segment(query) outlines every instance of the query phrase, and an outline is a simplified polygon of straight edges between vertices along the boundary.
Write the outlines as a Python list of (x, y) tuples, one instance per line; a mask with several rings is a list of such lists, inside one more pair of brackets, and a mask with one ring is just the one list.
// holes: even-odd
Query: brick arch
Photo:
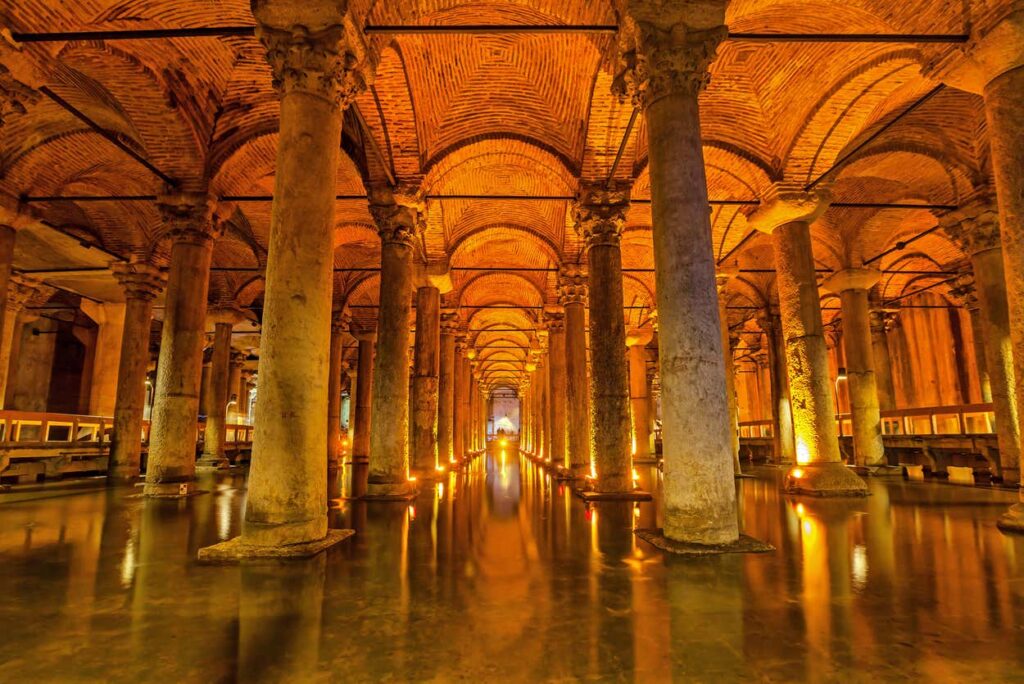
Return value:
[[(512, 272), (483, 272), (469, 277), (461, 284), (454, 297), (458, 307), (466, 307), (487, 304), (513, 304), (533, 306), (541, 306), (545, 302), (545, 290), (527, 276)], [(479, 301), (466, 301), (473, 296), (482, 297)], [(520, 287), (516, 290), (509, 290), (508, 286), (513, 284)], [(535, 299), (530, 293), (536, 295)]]

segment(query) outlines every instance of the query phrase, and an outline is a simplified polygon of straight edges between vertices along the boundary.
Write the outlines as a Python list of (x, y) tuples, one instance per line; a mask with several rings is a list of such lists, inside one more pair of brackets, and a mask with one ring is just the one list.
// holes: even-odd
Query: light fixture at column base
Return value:
[(869, 495), (866, 483), (849, 468), (845, 464), (828, 462), (800, 465), (793, 468), (786, 474), (785, 489), (787, 493), (824, 497), (857, 497)]
[(196, 464), (196, 470), (206, 472), (229, 469), (231, 465), (230, 461), (226, 458), (206, 458), (204, 455)]
[(142, 496), (148, 498), (177, 499), (208, 493), (208, 491), (198, 489), (196, 481), (188, 481), (186, 482), (176, 482), (142, 483), (143, 490)]
[(602, 492), (575, 490), (578, 495), (586, 502), (623, 501), (649, 501), (653, 499), (652, 495), (648, 492), (637, 490), (633, 490), (617, 492)]
[(1017, 503), (1010, 507), (1008, 511), (1001, 516), (997, 522), (997, 527), (1003, 532), (1019, 534), (1024, 534), (1024, 503)]
[(717, 555), (732, 553), (762, 553), (774, 551), (776, 547), (744, 534), (740, 534), (737, 540), (731, 543), (710, 545), (677, 541), (664, 536), (662, 528), (655, 529), (634, 529), (636, 536), (662, 551), (678, 555), (701, 556)]
[(197, 556), (199, 562), (210, 564), (232, 564), (247, 560), (264, 560), (308, 558), (316, 555), (355, 534), (355, 530), (347, 529), (328, 529), (326, 536), (322, 539), (303, 543), (276, 546), (266, 545), (253, 545), (245, 543), (244, 538), (240, 536), (221, 543), (199, 549)]

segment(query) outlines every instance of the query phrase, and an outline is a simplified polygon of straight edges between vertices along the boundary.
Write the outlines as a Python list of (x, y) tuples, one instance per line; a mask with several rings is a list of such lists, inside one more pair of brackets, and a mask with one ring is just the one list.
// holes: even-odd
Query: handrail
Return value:
[[(880, 412), (884, 436), (917, 435), (950, 435), (993, 434), (995, 422), (992, 403), (974, 403), (962, 405), (915, 407), (885, 410)], [(739, 422), (740, 438), (767, 438), (773, 436), (773, 420), (757, 420)], [(852, 417), (850, 413), (835, 414), (839, 437), (849, 437), (852, 433)]]
[[(108, 445), (113, 431), (113, 418), (108, 416), (5, 410), (0, 410), (0, 445), (38, 446), (58, 444), (95, 445)], [(255, 429), (251, 424), (231, 423), (225, 425), (226, 444), (250, 444)], [(150, 421), (143, 421), (141, 438), (142, 444), (148, 444), (150, 431)], [(197, 443), (205, 430), (205, 422), (197, 425)]]

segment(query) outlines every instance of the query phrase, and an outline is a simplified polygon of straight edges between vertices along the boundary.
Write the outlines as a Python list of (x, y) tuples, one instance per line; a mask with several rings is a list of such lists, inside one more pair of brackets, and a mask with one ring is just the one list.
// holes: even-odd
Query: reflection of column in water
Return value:
[(240, 578), (237, 681), (245, 682), (301, 681), (316, 672), (319, 659), (320, 648), (326, 555), (320, 554), (310, 559), (277, 564), (257, 563), (242, 563)]
[(681, 558), (666, 556), (666, 593), (669, 604), (669, 627), (671, 643), (673, 681), (736, 681), (750, 678), (744, 655), (744, 607), (742, 569), (745, 557), (741, 554), (725, 554), (706, 558)]
[(597, 514), (596, 523), (596, 562), (591, 565), (596, 581), (596, 601), (592, 611), (596, 624), (596, 643), (593, 651), (596, 656), (596, 671), (589, 674), (605, 677), (613, 676), (630, 678), (634, 670), (635, 638), (632, 586), (632, 572), (626, 561), (631, 559), (633, 548), (633, 503), (629, 501), (612, 501), (594, 504)]

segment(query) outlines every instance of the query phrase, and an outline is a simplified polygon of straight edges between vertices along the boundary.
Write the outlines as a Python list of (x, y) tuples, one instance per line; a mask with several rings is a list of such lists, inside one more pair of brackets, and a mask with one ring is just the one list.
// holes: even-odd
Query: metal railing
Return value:
[[(898, 409), (881, 411), (883, 436), (993, 434), (995, 422), (992, 403), (978, 403), (962, 405)], [(771, 438), (773, 434), (773, 420), (758, 420), (739, 422), (740, 438)], [(852, 436), (852, 416), (848, 412), (835, 415), (839, 437)]]
[[(109, 445), (113, 431), (113, 418), (104, 416), (0, 410), (0, 445), (7, 447), (16, 446), (46, 446), (55, 445), (96, 446)], [(242, 445), (251, 443), (255, 428), (248, 424), (233, 423), (226, 425), (225, 444), (230, 445)], [(144, 445), (149, 443), (150, 421), (144, 421), (140, 438)], [(200, 423), (197, 427), (196, 441), (201, 441), (207, 424)]]

